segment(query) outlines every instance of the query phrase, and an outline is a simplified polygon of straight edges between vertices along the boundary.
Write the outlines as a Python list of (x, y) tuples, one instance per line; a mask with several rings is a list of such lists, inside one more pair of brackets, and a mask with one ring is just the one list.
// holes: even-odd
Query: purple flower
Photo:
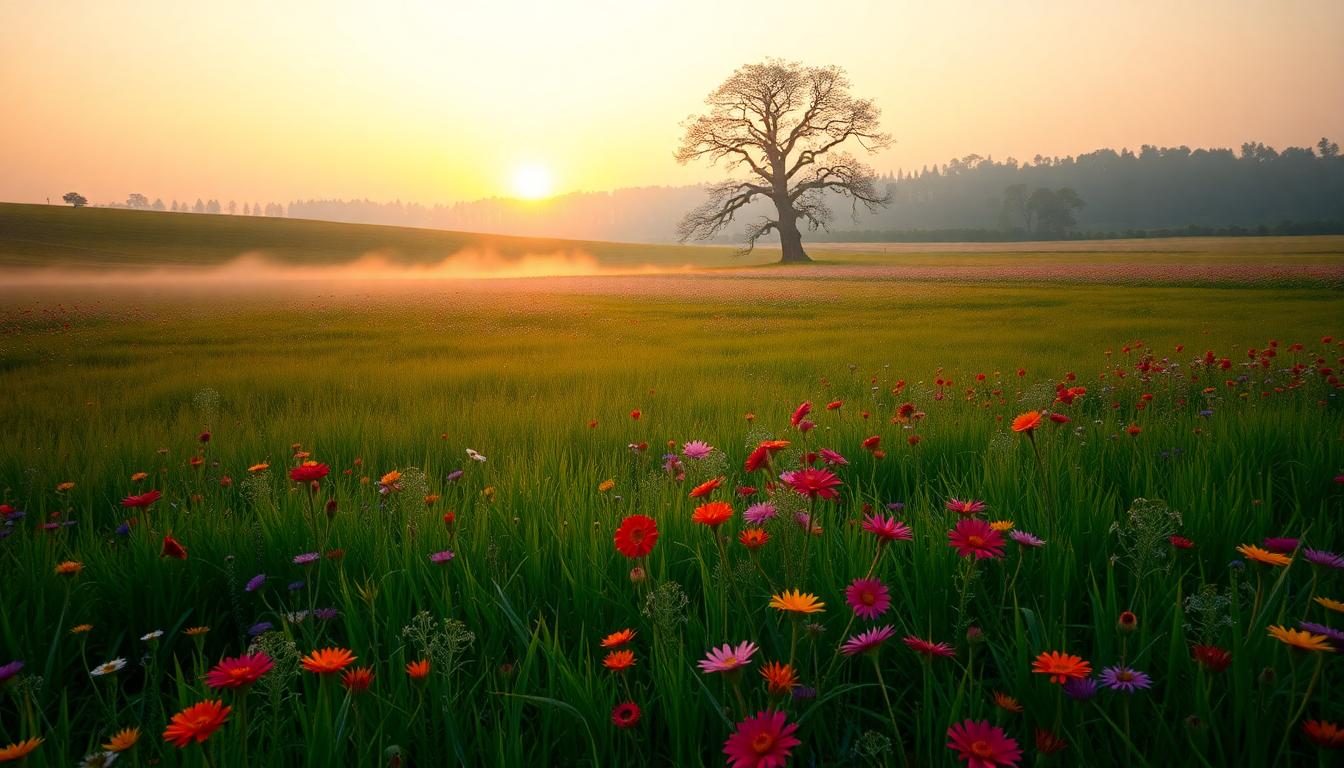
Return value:
[(50, 523), (45, 523), (40, 526), (41, 530), (51, 531), (60, 529), (62, 527), (62, 523), (58, 522), (48, 522)]
[(1009, 538), (1023, 547), (1036, 548), (1042, 547), (1046, 544), (1045, 540), (1027, 532), (1019, 530), (1014, 530), (1009, 533)]
[(319, 608), (314, 611), (313, 615), (316, 619), (324, 621), (332, 620), (340, 616), (340, 610), (333, 608)]
[(290, 592), (302, 590), (306, 583), (302, 580), (298, 580), (290, 583), (286, 586)]
[(250, 593), (254, 592), (263, 586), (267, 578), (265, 574), (258, 574), (249, 580), (245, 586), (245, 592)]
[(1299, 543), (1299, 539), (1283, 537), (1268, 537), (1263, 540), (1263, 547), (1272, 552), (1282, 554), (1290, 554), (1295, 551)]
[(115, 529), (115, 533), (120, 536), (128, 536), (131, 531), (131, 526), (127, 523), (124, 522)]
[(795, 700), (810, 700), (816, 697), (818, 692), (816, 688), (800, 685), (792, 689), (792, 695)]
[(293, 558), (292, 562), (297, 565), (308, 565), (317, 561), (320, 556), (318, 552), (310, 552), (297, 555)]
[(1076, 701), (1084, 701), (1089, 699), (1096, 695), (1098, 688), (1096, 679), (1091, 677), (1073, 678), (1066, 682), (1063, 686), (1064, 693)]
[(4, 683), (21, 671), (26, 664), (20, 660), (14, 660), (0, 667), (0, 684)]
[(451, 549), (430, 554), (429, 559), (432, 563), (439, 564), (446, 563), (454, 559), (455, 554)]
[(713, 450), (712, 446), (702, 441), (696, 440), (684, 444), (682, 450), (683, 455), (690, 459), (702, 459), (708, 456)]
[(1344, 569), (1344, 557), (1325, 550), (1308, 549), (1303, 550), (1303, 557), (1308, 561), (1314, 564), (1334, 569)]
[(447, 482), (453, 483), (459, 480), (464, 474), (464, 470), (458, 469), (449, 473), (446, 478)]
[(1312, 633), (1326, 636), (1336, 648), (1344, 648), (1344, 631), (1339, 630), (1329, 626), (1313, 622), (1305, 621), (1299, 621), (1299, 627)]
[(253, 625), (248, 630), (248, 635), (253, 637), (272, 630), (274, 626), (269, 622), (262, 621)]
[(753, 505), (749, 507), (744, 511), (743, 516), (745, 520), (753, 525), (760, 525), (772, 518), (777, 514), (777, 510), (769, 503), (762, 502)]
[(1152, 680), (1146, 673), (1124, 666), (1116, 666), (1105, 668), (1101, 674), (1101, 683), (1110, 689), (1127, 693), (1131, 693), (1151, 687)]
[(905, 504), (902, 502), (892, 502), (885, 505), (889, 511), (897, 512), (905, 510)]

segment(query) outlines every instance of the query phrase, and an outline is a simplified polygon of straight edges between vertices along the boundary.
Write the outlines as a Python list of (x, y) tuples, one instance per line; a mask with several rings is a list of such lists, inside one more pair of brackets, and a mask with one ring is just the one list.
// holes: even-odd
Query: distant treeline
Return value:
[[(1035, 157), (1028, 162), (971, 155), (941, 165), (886, 174), (879, 181), (890, 195), (891, 205), (877, 212), (852, 211), (843, 199), (829, 200), (836, 213), (828, 231), (805, 233), (805, 239), (816, 241), (986, 241), (1177, 236), (1340, 233), (1344, 214), (1344, 160), (1336, 143), (1323, 138), (1312, 147), (1289, 147), (1280, 151), (1259, 142), (1246, 142), (1238, 149), (1141, 146), (1138, 151), (1103, 149), (1074, 157)], [(172, 210), (248, 214), (523, 235), (638, 242), (670, 242), (680, 217), (704, 199), (701, 187), (630, 187), (609, 192), (580, 192), (536, 202), (494, 198), (445, 205), (363, 200), (298, 200), (287, 204), (221, 204), (216, 200), (174, 203)], [(740, 241), (743, 226), (769, 210), (751, 207), (739, 212), (737, 228), (722, 235), (720, 242)], [(128, 207), (168, 207), (137, 194), (127, 200)]]

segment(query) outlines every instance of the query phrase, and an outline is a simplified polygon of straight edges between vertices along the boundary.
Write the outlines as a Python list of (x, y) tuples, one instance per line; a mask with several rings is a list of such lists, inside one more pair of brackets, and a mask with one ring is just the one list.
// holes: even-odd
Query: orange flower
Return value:
[(349, 650), (338, 648), (328, 648), (314, 651), (302, 659), (302, 666), (305, 670), (318, 674), (330, 674), (339, 672), (357, 659)]
[(605, 637), (600, 643), (602, 648), (617, 648), (631, 641), (637, 635), (634, 630), (627, 628), (611, 634)]
[(1331, 749), (1338, 749), (1344, 747), (1344, 729), (1335, 723), (1327, 721), (1308, 720), (1303, 723), (1303, 731), (1311, 741), (1321, 747)]
[(615, 672), (622, 672), (628, 669), (635, 664), (635, 657), (633, 651), (627, 650), (617, 650), (609, 653), (603, 660), (603, 665), (607, 668)]
[(430, 672), (430, 662), (428, 658), (408, 663), (405, 668), (408, 676), (414, 681), (421, 681), (426, 680)]
[(191, 637), (201, 636), (209, 632), (209, 627), (205, 626), (197, 626), (186, 629), (184, 632), (185, 635)]
[(56, 486), (56, 491), (61, 492), (72, 490), (75, 486), (75, 482), (62, 482)]
[(776, 595), (772, 595), (769, 606), (786, 612), (809, 614), (824, 611), (825, 603), (819, 601), (815, 595), (802, 593), (798, 590), (786, 591)]
[(135, 746), (140, 737), (142, 731), (137, 727), (130, 727), (122, 730), (114, 734), (108, 742), (102, 745), (103, 749), (113, 752), (123, 752)]
[(724, 477), (717, 477), (701, 484), (695, 487), (689, 494), (689, 498), (701, 498), (710, 494), (721, 485), (724, 480)]
[(368, 667), (356, 667), (346, 670), (341, 678), (341, 683), (346, 689), (352, 693), (360, 693), (368, 690), (372, 683), (373, 679), (372, 669)]
[(207, 739), (226, 722), (231, 709), (218, 700), (207, 700), (188, 707), (173, 716), (169, 725), (163, 733), (164, 740), (184, 749), (194, 740), (200, 744)]
[(1055, 651), (1041, 653), (1033, 663), (1033, 672), (1048, 675), (1051, 683), (1063, 684), (1070, 678), (1080, 678), (1087, 677), (1092, 671), (1089, 663), (1080, 657)]
[(65, 561), (55, 566), (55, 573), (59, 575), (71, 576), (78, 575), (84, 569), (84, 565), (80, 562), (74, 561)]
[(993, 696), (995, 705), (1004, 710), (1011, 713), (1021, 713), (1025, 710), (1016, 698), (1002, 692), (994, 691)]
[(788, 694), (799, 685), (797, 674), (791, 665), (776, 661), (765, 664), (760, 670), (761, 676), (765, 679), (768, 692), (772, 695), (780, 696)]
[(1331, 611), (1339, 613), (1344, 613), (1344, 602), (1338, 601), (1321, 596), (1317, 596), (1313, 600), (1323, 607)]
[(28, 738), (28, 740), (10, 744), (0, 750), (0, 762), (7, 762), (22, 759), (34, 750), (44, 742), (43, 737)]
[(1281, 567), (1289, 565), (1292, 561), (1292, 557), (1269, 551), (1253, 545), (1240, 545), (1235, 550), (1249, 559), (1267, 565)]
[(248, 472), (253, 473), (257, 473), (262, 472), (269, 469), (269, 464), (264, 462), (252, 465), (248, 468)]
[(148, 477), (148, 473), (141, 471), (142, 472), (137, 472), (131, 475), (131, 482), (138, 482), (144, 480)]
[(747, 548), (753, 550), (757, 549), (761, 547), (771, 539), (769, 535), (763, 528), (749, 528), (742, 531), (739, 537), (739, 541)]
[(732, 518), (733, 512), (732, 505), (726, 502), (718, 501), (702, 505), (695, 510), (692, 516), (693, 522), (715, 528)]
[(614, 489), (616, 484), (614, 480), (610, 478), (599, 483), (598, 488), (599, 492), (605, 493)]
[(85, 623), (87, 624), (78, 624), (70, 629), (71, 634), (81, 634), (89, 632), (93, 629), (93, 625)]
[(1042, 414), (1037, 411), (1029, 411), (1014, 418), (1011, 427), (1014, 432), (1030, 434), (1040, 423), (1042, 419)]
[(1293, 648), (1309, 651), (1335, 652), (1325, 635), (1314, 634), (1303, 630), (1289, 629), (1278, 625), (1268, 627), (1268, 635)]

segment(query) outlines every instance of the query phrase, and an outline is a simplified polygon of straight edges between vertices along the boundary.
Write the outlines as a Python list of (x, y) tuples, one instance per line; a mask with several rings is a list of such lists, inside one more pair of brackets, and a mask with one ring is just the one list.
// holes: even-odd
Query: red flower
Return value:
[(781, 711), (761, 711), (739, 723), (724, 745), (723, 751), (731, 768), (782, 768), (787, 762), (793, 748), (802, 743), (794, 735), (798, 727), (795, 723), (787, 723), (787, 715)]
[(702, 505), (695, 510), (692, 516), (692, 521), (712, 528), (716, 528), (731, 519), (733, 512), (733, 508), (728, 502), (712, 502)]
[(987, 721), (974, 721), (969, 719), (948, 728), (947, 734), (949, 738), (948, 748), (957, 752), (958, 758), (967, 763), (968, 768), (995, 768), (999, 766), (1016, 766), (1022, 755), (1022, 751), (1015, 740), (1007, 736), (1001, 728), (992, 725)]
[(836, 400), (838, 401), (833, 401), (827, 404), (826, 408), (830, 411), (840, 409), (843, 405), (843, 401)]
[(630, 416), (632, 420), (638, 420), (642, 417), (642, 413), (639, 409), (635, 409), (630, 412)]
[(1059, 424), (1069, 423), (1071, 420), (1067, 415), (1056, 412), (1051, 412), (1049, 417), (1052, 422)]
[(1171, 535), (1168, 539), (1173, 546), (1179, 549), (1192, 549), (1195, 545), (1193, 541), (1185, 537), (1177, 535)]
[(611, 718), (614, 725), (620, 728), (630, 728), (634, 726), (639, 722), (641, 715), (641, 711), (638, 705), (631, 701), (626, 701), (613, 708)]
[(1014, 432), (1024, 432), (1030, 434), (1040, 423), (1042, 414), (1037, 411), (1031, 411), (1022, 414), (1014, 418), (1011, 427)]
[(1232, 659), (1230, 652), (1216, 646), (1208, 645), (1193, 645), (1191, 649), (1193, 658), (1206, 670), (1215, 674), (1224, 671), (1230, 666)]
[(264, 652), (231, 658), (226, 658), (214, 667), (204, 678), (207, 685), (214, 688), (246, 688), (254, 683), (273, 668), (273, 662)]
[(1067, 748), (1068, 744), (1064, 739), (1050, 730), (1038, 727), (1035, 731), (1035, 741), (1037, 750), (1043, 755), (1052, 755), (1061, 752)]
[(194, 740), (199, 743), (203, 743), (226, 722), (231, 711), (230, 707), (217, 700), (208, 700), (190, 706), (172, 716), (170, 724), (163, 733), (164, 740), (180, 748), (185, 748)]
[(616, 548), (622, 555), (632, 559), (646, 556), (650, 554), (655, 545), (659, 534), (656, 523), (652, 518), (639, 514), (626, 517), (616, 531), (614, 538)]
[(801, 423), (806, 415), (810, 413), (812, 406), (811, 401), (801, 403), (795, 410), (791, 417), (791, 424), (796, 427)]
[(163, 538), (161, 554), (162, 557), (170, 557), (176, 559), (183, 560), (187, 559), (187, 552), (183, 546), (170, 535), (165, 535)]
[(330, 470), (328, 466), (324, 464), (312, 463), (307, 463), (290, 470), (289, 475), (292, 481), (299, 483), (307, 483), (317, 481), (327, 476)]
[(953, 547), (961, 557), (969, 557), (973, 556), (977, 559), (1000, 558), (1004, 553), (1004, 540), (1001, 534), (992, 528), (989, 522), (979, 518), (962, 518), (957, 524), (955, 528), (948, 533), (949, 546)]
[(143, 494), (129, 496), (123, 499), (121, 503), (123, 507), (132, 508), (146, 508), (162, 497), (162, 493), (156, 489)]
[(701, 498), (707, 496), (720, 486), (725, 479), (722, 477), (717, 477), (699, 485), (692, 490), (689, 495), (690, 498)]
[(834, 500), (839, 497), (836, 488), (842, 485), (842, 481), (834, 474), (828, 470), (809, 467), (781, 475), (781, 479), (785, 480), (796, 492), (814, 499), (819, 497), (826, 500)]
[(862, 441), (862, 446), (865, 450), (874, 451), (880, 448), (881, 436), (874, 435)]

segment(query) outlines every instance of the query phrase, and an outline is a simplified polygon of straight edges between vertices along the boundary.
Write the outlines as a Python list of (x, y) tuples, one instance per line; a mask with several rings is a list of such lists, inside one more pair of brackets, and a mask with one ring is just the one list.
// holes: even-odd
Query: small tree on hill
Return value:
[(76, 208), (82, 207), (87, 205), (87, 199), (78, 193), (74, 192), (69, 192), (62, 196), (63, 201)]

